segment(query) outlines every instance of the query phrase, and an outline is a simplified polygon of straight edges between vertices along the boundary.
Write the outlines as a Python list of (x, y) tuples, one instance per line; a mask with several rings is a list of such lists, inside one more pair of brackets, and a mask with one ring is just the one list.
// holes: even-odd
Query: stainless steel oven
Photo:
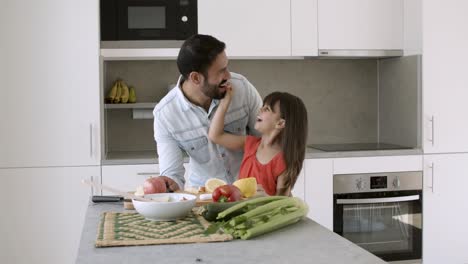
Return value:
[(422, 172), (412, 172), (375, 173), (369, 174), (346, 174), (334, 175), (333, 181), (334, 197), (334, 232), (342, 236), (386, 261), (421, 259), (422, 237)]

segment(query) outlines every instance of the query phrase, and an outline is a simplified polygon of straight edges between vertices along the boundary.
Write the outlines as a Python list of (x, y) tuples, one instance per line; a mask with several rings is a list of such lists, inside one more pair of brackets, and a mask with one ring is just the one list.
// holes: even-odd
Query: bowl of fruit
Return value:
[(137, 188), (135, 195), (144, 199), (133, 199), (132, 202), (136, 211), (147, 219), (154, 221), (170, 221), (186, 217), (189, 213), (196, 203), (197, 196), (191, 194), (179, 193), (166, 193), (167, 189), (164, 181), (158, 177), (152, 177), (145, 180), (143, 186)]

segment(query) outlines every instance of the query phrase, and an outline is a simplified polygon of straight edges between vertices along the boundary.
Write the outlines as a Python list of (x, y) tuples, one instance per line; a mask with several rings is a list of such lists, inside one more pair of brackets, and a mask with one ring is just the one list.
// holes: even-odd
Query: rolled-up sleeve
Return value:
[(257, 118), (257, 117), (259, 110), (262, 106), (262, 100), (258, 92), (254, 86), (246, 79), (244, 79), (244, 82), (246, 86), (247, 94), (247, 99), (249, 111), (249, 120), (248, 122), (249, 134), (257, 136), (260, 136), (260, 133), (256, 130), (255, 129), (255, 125)]
[(177, 142), (167, 130), (164, 124), (167, 118), (163, 118), (159, 115), (162, 113), (154, 111), (154, 136), (156, 143), (159, 162), (160, 175), (169, 177), (175, 181), (183, 191), (185, 182), (184, 176), (185, 170), (183, 164), (183, 156), (182, 151), (179, 147)]

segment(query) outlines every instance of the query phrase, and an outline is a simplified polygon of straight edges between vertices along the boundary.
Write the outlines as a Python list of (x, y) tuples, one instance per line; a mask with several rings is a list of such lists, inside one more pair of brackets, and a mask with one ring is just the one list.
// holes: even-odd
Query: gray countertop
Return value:
[(345, 239), (307, 218), (300, 222), (277, 231), (247, 241), (239, 240), (223, 242), (144, 246), (97, 248), (94, 245), (101, 213), (108, 211), (123, 211), (122, 203), (110, 204), (91, 204), (87, 211), (76, 264), (91, 263), (95, 264), (104, 263), (166, 263), (174, 264), (187, 263), (204, 263), (208, 264), (229, 263), (257, 264), (262, 263), (312, 263), (316, 264), (325, 263), (352, 263), (356, 264), (363, 263), (376, 264), (385, 262)]
[[(349, 151), (327, 152), (308, 147), (306, 151), (305, 159), (337, 158), (360, 157), (385, 156), (414, 155), (420, 155), (423, 153), (421, 149), (407, 149), (385, 150), (363, 151)], [(141, 152), (121, 152), (109, 154), (106, 160), (102, 160), (102, 165), (123, 165), (146, 164), (157, 164), (158, 162), (155, 151), (145, 151)], [(185, 157), (183, 162), (189, 162), (189, 158)]]

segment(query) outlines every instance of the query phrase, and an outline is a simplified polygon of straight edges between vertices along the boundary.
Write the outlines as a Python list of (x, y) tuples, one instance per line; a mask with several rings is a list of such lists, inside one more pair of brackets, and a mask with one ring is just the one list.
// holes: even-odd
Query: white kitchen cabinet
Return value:
[(292, 196), (297, 197), (305, 201), (305, 162), (300, 173), (299, 174), (295, 184), (291, 192), (292, 194)]
[(333, 174), (344, 174), (367, 173), (390, 172), (418, 171), (422, 171), (422, 155), (411, 155), (407, 156), (387, 156), (367, 157), (363, 157), (341, 158), (334, 159), (334, 165)]
[(0, 263), (14, 263), (61, 264), (74, 263), (76, 258), (86, 211), (91, 193), (90, 187), (81, 184), (82, 179), (96, 178), (100, 177), (100, 168), (96, 166), (84, 167), (8, 169), (0, 169), (0, 196), (2, 203), (2, 216), (0, 220)]
[(318, 28), (319, 50), (325, 49), (332, 50), (403, 50), (403, 0), (318, 0)]
[(291, 56), (318, 56), (318, 41), (317, 8), (317, 0), (291, 0)]
[[(159, 164), (141, 164), (139, 165), (116, 165), (102, 166), (102, 184), (124, 191), (136, 191), (137, 186), (142, 186), (144, 182), (148, 177), (155, 176), (159, 176)], [(102, 191), (103, 195), (116, 195), (107, 191)]]
[(2, 102), (0, 106), (2, 130), (0, 128), (0, 167), (33, 167), (99, 165), (100, 159), (99, 142), (100, 138), (99, 97), (99, 2), (72, 0), (58, 1), (46, 0), (44, 1), (10, 1), (0, 9), (1, 21), (8, 21), (8, 26), (3, 22), (1, 48), (8, 52), (3, 52), (0, 62), (2, 66), (1, 91)]
[(468, 215), (468, 204), (466, 194), (466, 189), (468, 185), (468, 154), (451, 154), (429, 155), (424, 155), (424, 165), (423, 214), (423, 264), (454, 263), (468, 263), (468, 227), (467, 223)]
[(213, 36), (226, 43), (226, 52), (229, 57), (246, 57), (269, 56), (274, 57), (291, 56), (291, 27), (290, 0), (278, 0), (274, 1), (264, 0), (198, 0), (198, 32), (201, 34), (208, 34)]
[[(144, 182), (148, 177), (155, 176), (159, 176), (159, 164), (140, 164), (138, 165), (114, 165), (102, 166), (102, 184), (124, 191), (136, 191), (137, 186), (142, 186)], [(189, 172), (189, 163), (184, 163), (185, 171), (185, 178), (187, 183)], [(103, 191), (102, 194), (105, 195), (115, 195), (107, 191)]]
[(468, 77), (466, 73), (466, 61), (468, 61), (468, 31), (466, 27), (468, 20), (466, 13), (468, 9), (468, 2), (452, 0), (448, 1), (424, 0), (422, 7), (423, 52), (422, 61), (423, 109), (423, 145), (424, 153), (437, 153), (468, 152), (468, 124), (467, 120), (468, 106), (467, 102), (468, 94)]
[(305, 176), (305, 200), (309, 207), (308, 217), (312, 219), (328, 229), (333, 231), (333, 159), (306, 159), (304, 164)]

